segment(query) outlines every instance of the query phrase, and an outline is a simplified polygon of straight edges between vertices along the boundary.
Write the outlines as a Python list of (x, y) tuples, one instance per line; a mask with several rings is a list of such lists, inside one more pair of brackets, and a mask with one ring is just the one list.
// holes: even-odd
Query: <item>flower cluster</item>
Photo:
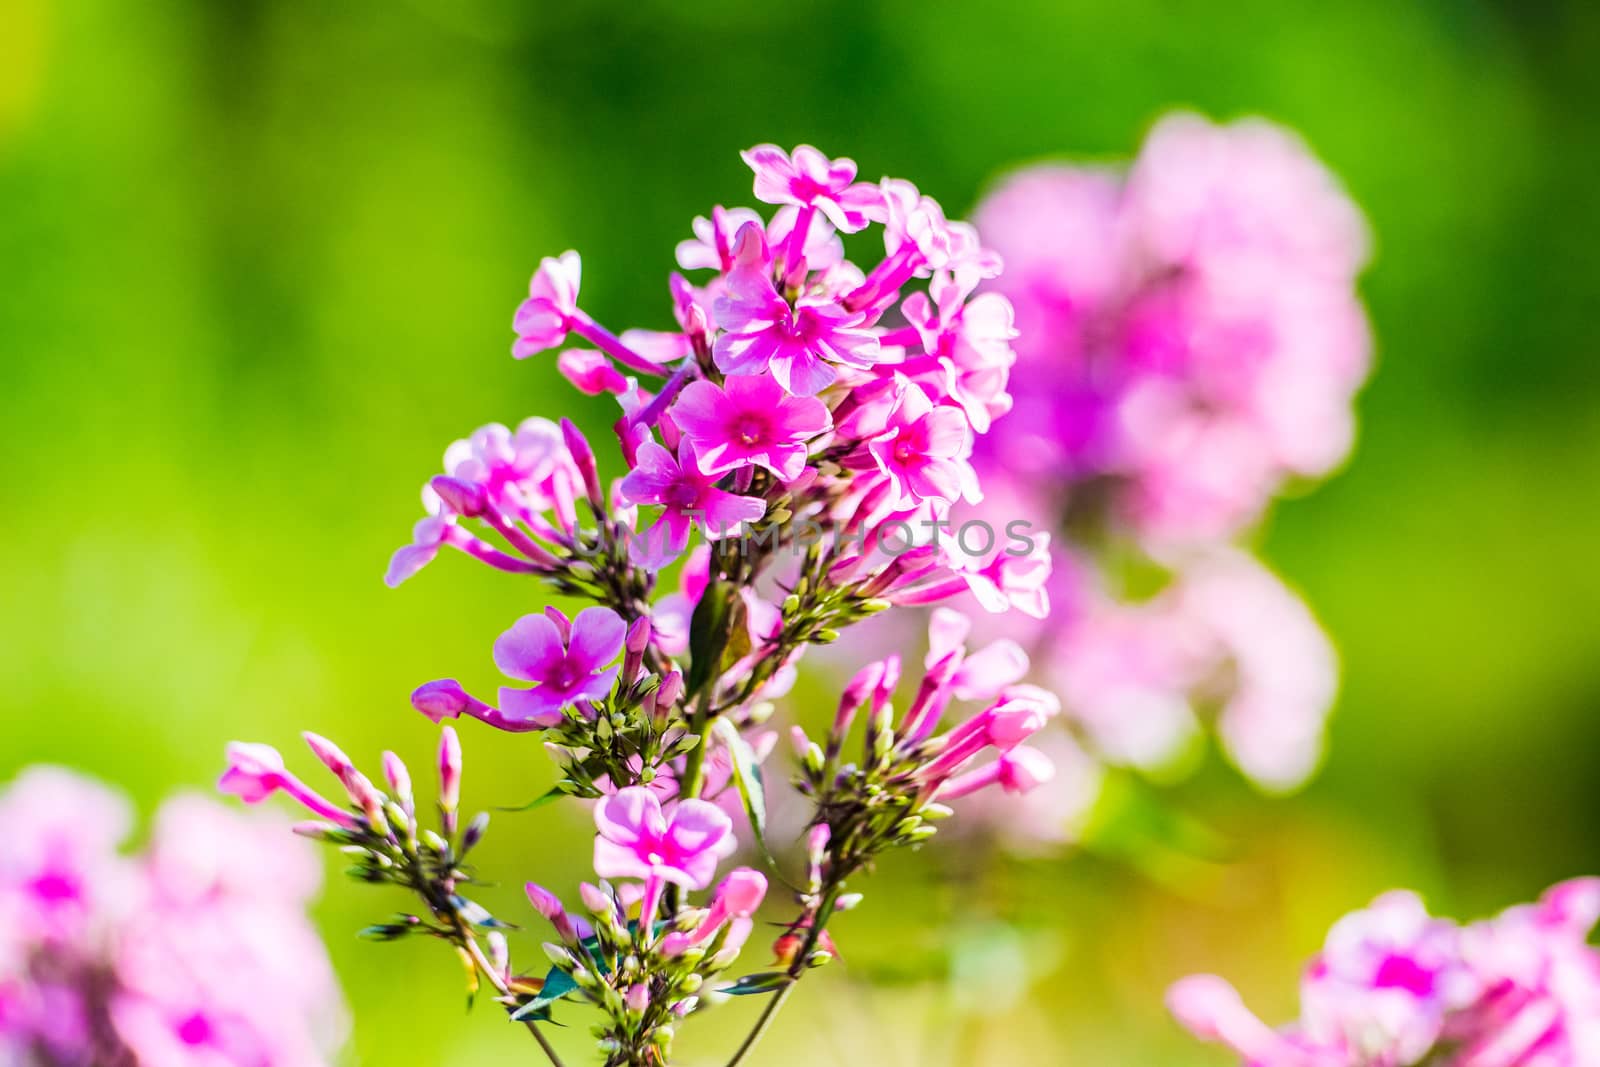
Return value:
[[(679, 247), (669, 289), (677, 329), (609, 331), (583, 309), (578, 254), (544, 259), (513, 319), (517, 359), (560, 348), (555, 366), (582, 393), (615, 397), (622, 475), (604, 484), (592, 446), (573, 424), (530, 417), (513, 430), (495, 423), (452, 445), (423, 493), (426, 514), (387, 570), (391, 586), (418, 574), (447, 545), (507, 573), (532, 575), (588, 605), (573, 614), (552, 607), (517, 618), (493, 645), (492, 658), (507, 684), (478, 696), (450, 677), (418, 686), (411, 704), (437, 725), (471, 720), (507, 733), (538, 732), (559, 776), (547, 799), (576, 798), (594, 805), (596, 882), (580, 887), (581, 910), (570, 913), (555, 892), (530, 883), (529, 902), (556, 930), (543, 977), (514, 969), (502, 923), (464, 895), (475, 879), (465, 860), (485, 824), (458, 831), (459, 748), (453, 726), (444, 725), (440, 830), (419, 829), (404, 767), (386, 755), (384, 793), (324, 739), (307, 739), (340, 781), (350, 803), (333, 803), (301, 783), (269, 747), (234, 745), (222, 787), (249, 802), (284, 792), (320, 819), (308, 830), (358, 856), (357, 877), (409, 887), (427, 907), (374, 929), (384, 938), (424, 933), (449, 941), (558, 1064), (539, 1027), (564, 1003), (598, 1010), (594, 1032), (610, 1067), (666, 1063), (680, 1022), (732, 996), (770, 996), (760, 1021), (729, 1063), (742, 1061), (803, 973), (835, 956), (828, 922), (860, 898), (844, 886), (886, 849), (919, 845), (948, 811), (940, 802), (991, 788), (1019, 794), (1051, 777), (1049, 759), (1021, 744), (1059, 708), (1054, 697), (1019, 683), (1027, 658), (1010, 642), (967, 655), (965, 616), (941, 610), (926, 673), (904, 718), (892, 712), (899, 660), (881, 661), (851, 683), (824, 746), (796, 733), (802, 791), (813, 805), (806, 830), (807, 876), (793, 880), (798, 911), (778, 940), (778, 969), (724, 980), (750, 932), (768, 880), (750, 867), (717, 872), (743, 839), (781, 873), (782, 842), (768, 842), (763, 762), (777, 735), (765, 727), (807, 647), (834, 642), (842, 629), (898, 605), (929, 605), (971, 593), (988, 612), (1048, 613), (1049, 539), (1017, 530), (975, 541), (920, 537), (984, 497), (973, 459), (976, 442), (1014, 403), (1007, 390), (1015, 332), (1007, 298), (977, 289), (1000, 275), (1000, 259), (906, 180), (859, 181), (854, 162), (763, 145), (746, 152), (757, 198), (775, 211), (714, 207)], [(842, 235), (880, 229), (884, 256), (866, 270), (847, 260)], [(868, 724), (860, 759), (845, 758), (845, 737), (859, 712)], [(942, 720), (953, 701), (985, 701), (985, 708), (952, 728)], [(676, 589), (656, 586), (667, 566), (679, 567)]]
[[(1016, 307), (1015, 409), (975, 446), (973, 461), (992, 509), (1041, 518), (1055, 532), (1051, 622), (1012, 630), (1044, 667), (1040, 677), (1061, 692), (1067, 729), (1048, 743), (1082, 769), (1076, 786), (1059, 785), (1059, 802), (1081, 806), (1094, 796), (1098, 763), (1156, 770), (1177, 764), (1213, 719), (1230, 759), (1269, 790), (1293, 788), (1315, 769), (1338, 678), (1333, 650), (1309, 611), (1276, 577), (1235, 543), (1286, 485), (1325, 474), (1348, 452), (1352, 437), (1351, 397), (1367, 373), (1369, 338), (1354, 281), (1368, 254), (1364, 221), (1333, 179), (1292, 134), (1256, 119), (1220, 126), (1184, 113), (1161, 120), (1128, 170), (1066, 165), (1038, 165), (1007, 177), (974, 215), (984, 240), (1005, 256), (1007, 270), (978, 296), (1003, 295)], [(1061, 835), (1068, 811), (1038, 823), (1046, 835)]]
[(0, 795), (0, 823), (6, 827), (6, 847), (0, 851), (0, 1062), (77, 1067), (112, 1065), (303, 1067), (331, 1062), (344, 1034), (341, 1000), (327, 957), (304, 912), (321, 879), (313, 855), (272, 820), (246, 819), (196, 795), (174, 797), (160, 809), (147, 850), (133, 858), (119, 850), (132, 827), (132, 812), (120, 793), (53, 766), (24, 770)]
[(1600, 916), (1600, 879), (1579, 879), (1554, 886), (1537, 903), (1513, 907), (1495, 918), (1463, 926), (1430, 916), (1415, 893), (1392, 892), (1334, 925), (1323, 950), (1307, 968), (1301, 984), (1302, 1018), (1282, 1031), (1269, 1028), (1246, 1009), (1234, 989), (1220, 978), (1196, 975), (1172, 988), (1168, 1003), (1178, 1019), (1199, 1037), (1226, 1045), (1255, 1067), (1405, 1067), (1424, 1063), (1438, 1067), (1579, 1067), (1600, 1061), (1600, 953), (1586, 940)]

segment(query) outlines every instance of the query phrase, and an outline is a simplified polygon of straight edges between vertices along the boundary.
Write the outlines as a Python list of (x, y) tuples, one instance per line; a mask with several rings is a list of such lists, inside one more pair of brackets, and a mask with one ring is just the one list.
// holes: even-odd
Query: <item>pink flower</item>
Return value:
[(1416, 894), (1399, 890), (1379, 897), (1368, 909), (1341, 918), (1329, 932), (1323, 952), (1312, 962), (1302, 983), (1303, 1029), (1308, 1038), (1330, 1045), (1345, 1046), (1374, 1061), (1399, 1064), (1419, 1062), (1442, 1037), (1447, 1013), (1466, 1006), (1476, 997), (1477, 985), (1459, 958), (1459, 928), (1453, 923), (1431, 917)]
[(618, 371), (609, 359), (600, 352), (590, 349), (568, 349), (561, 353), (556, 362), (559, 372), (582, 393), (593, 397), (602, 393), (620, 394), (628, 389), (628, 379)]
[(998, 785), (1008, 794), (1018, 795), (1025, 794), (1052, 780), (1055, 775), (1055, 767), (1049, 757), (1037, 749), (1020, 746), (1002, 754), (991, 764), (949, 779), (939, 789), (935, 796), (942, 802), (962, 798), (987, 787)]
[(1049, 582), (1052, 571), (1049, 533), (1030, 533), (1027, 548), (1016, 555), (1010, 548), (996, 554), (986, 563), (973, 567), (961, 568), (958, 572), (973, 595), (986, 610), (997, 613), (1015, 609), (1035, 619), (1044, 619), (1050, 615)]
[(698, 522), (708, 539), (715, 540), (736, 534), (744, 523), (760, 520), (766, 512), (765, 501), (715, 488), (716, 477), (701, 473), (701, 466), (693, 442), (686, 441), (679, 445), (678, 456), (652, 441), (639, 446), (635, 467), (621, 482), (622, 498), (639, 505), (661, 505), (664, 510), (654, 525), (634, 540), (635, 552), (641, 565), (664, 565), (685, 549), (693, 526)]
[(712, 346), (716, 366), (727, 375), (748, 375), (769, 372), (791, 396), (812, 396), (834, 382), (838, 375), (833, 365), (867, 368), (880, 358), (879, 338), (864, 326), (863, 315), (847, 310), (825, 296), (804, 295), (791, 306), (777, 291), (767, 271), (758, 265), (738, 266), (727, 276), (725, 292), (714, 304), (716, 323), (724, 331)]
[(228, 766), (218, 782), (218, 789), (249, 804), (259, 804), (278, 791), (282, 791), (320, 817), (348, 827), (356, 826), (356, 821), (351, 814), (317, 794), (286, 769), (281, 754), (271, 746), (257, 743), (231, 742), (226, 749)]
[(577, 300), (581, 279), (581, 259), (576, 251), (568, 251), (557, 258), (545, 257), (530, 282), (530, 297), (517, 308), (513, 325), (519, 339), (512, 348), (515, 358), (525, 358), (556, 346), (565, 339), (578, 312)]
[(969, 462), (971, 431), (965, 416), (959, 408), (934, 404), (921, 387), (907, 383), (890, 402), (863, 405), (840, 425), (840, 436), (860, 440), (864, 446), (847, 461), (858, 470), (875, 467), (891, 484), (896, 507), (912, 507), (931, 500), (952, 503), (962, 498), (974, 504), (982, 498), (976, 475)]
[(599, 701), (610, 693), (621, 666), (605, 667), (621, 653), (627, 624), (610, 608), (597, 606), (584, 609), (570, 622), (556, 610), (523, 616), (494, 643), (495, 664), (509, 677), (536, 684), (528, 688), (502, 686), (499, 692), (500, 705), (510, 719), (549, 727), (561, 721), (564, 710), (582, 701)]
[(726, 922), (747, 923), (761, 905), (767, 891), (768, 883), (764, 875), (749, 868), (735, 868), (719, 885), (704, 918), (688, 940), (688, 944), (699, 944), (709, 940)]
[(722, 388), (708, 381), (695, 381), (684, 389), (671, 410), (672, 419), (686, 439), (693, 443), (701, 471), (714, 476), (755, 463), (788, 482), (798, 477), (808, 456), (808, 442), (831, 427), (831, 419), (826, 405), (812, 397), (790, 397), (775, 381), (764, 376), (731, 376)]
[(594, 809), (598, 835), (595, 842), (594, 868), (601, 877), (656, 879), (692, 889), (703, 889), (711, 883), (719, 860), (731, 854), (736, 845), (731, 818), (713, 804), (692, 798), (674, 803), (670, 816), (663, 813), (660, 801), (650, 789), (631, 786), (601, 800)]
[(26, 769), (0, 794), (0, 824), (8, 828), (6, 846), (0, 850), (0, 899), (9, 898), (20, 914), (3, 918), (34, 935), (50, 938), (74, 938), (86, 932), (88, 927), (122, 893), (125, 871), (116, 851), (132, 827), (132, 813), (124, 797), (94, 781), (62, 768), (40, 766)]
[(996, 293), (984, 293), (968, 301), (968, 293), (946, 275), (936, 276), (928, 294), (915, 293), (905, 299), (901, 310), (918, 335), (926, 356), (898, 369), (907, 375), (919, 376), (918, 365), (931, 360), (938, 371), (934, 381), (965, 411), (976, 433), (988, 433), (994, 419), (1009, 412), (1012, 402), (1006, 389), (1015, 355), (1010, 342), (1017, 336), (1010, 301)]
[(710, 219), (697, 216), (691, 224), (695, 239), (680, 242), (676, 250), (676, 260), (683, 270), (707, 269), (722, 272), (729, 271), (733, 262), (732, 253), (734, 236), (746, 224), (762, 225), (760, 217), (754, 210), (747, 208), (726, 209), (719, 205), (713, 208)]
[(1245, 1058), (1249, 1067), (1355, 1067), (1344, 1058), (1307, 1046), (1273, 1030), (1250, 1012), (1232, 986), (1221, 978), (1210, 975), (1196, 975), (1181, 980), (1170, 989), (1167, 996), (1168, 1008), (1179, 1023), (1202, 1040), (1223, 1044)]
[(763, 202), (814, 208), (820, 211), (841, 231), (849, 233), (863, 229), (869, 221), (864, 211), (873, 198), (869, 190), (852, 190), (857, 171), (854, 161), (843, 158), (831, 161), (810, 145), (799, 145), (791, 156), (775, 145), (762, 144), (740, 154), (755, 173), (754, 195)]

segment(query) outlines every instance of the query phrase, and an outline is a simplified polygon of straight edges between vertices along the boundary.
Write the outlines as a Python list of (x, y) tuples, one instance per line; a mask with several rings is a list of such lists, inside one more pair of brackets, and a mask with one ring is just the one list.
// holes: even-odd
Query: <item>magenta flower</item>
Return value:
[(522, 617), (494, 643), (493, 659), (505, 675), (535, 684), (528, 688), (504, 686), (498, 691), (501, 706), (509, 720), (548, 726), (559, 723), (565, 710), (580, 701), (598, 701), (610, 692), (621, 666), (605, 667), (621, 653), (627, 627), (620, 616), (609, 608), (596, 606), (584, 609), (570, 622), (552, 608), (544, 615), (532, 614)]
[(603, 878), (636, 878), (669, 882), (690, 889), (704, 889), (712, 882), (719, 860), (731, 854), (736, 847), (731, 818), (714, 804), (693, 798), (676, 802), (669, 816), (663, 812), (660, 801), (650, 789), (636, 786), (623, 789), (599, 801), (594, 812), (599, 834), (595, 841), (594, 868)]
[(663, 511), (656, 523), (633, 542), (641, 565), (663, 565), (682, 553), (697, 520), (709, 539), (715, 540), (737, 533), (743, 523), (761, 520), (767, 507), (759, 498), (742, 496), (715, 487), (715, 477), (703, 473), (692, 441), (681, 442), (677, 458), (661, 445), (648, 441), (639, 447), (635, 467), (621, 482), (620, 491), (623, 499), (634, 504), (663, 506)]
[(581, 279), (581, 259), (576, 251), (568, 251), (558, 258), (548, 257), (543, 259), (530, 284), (530, 297), (517, 308), (513, 326), (519, 337), (512, 350), (516, 358), (525, 358), (556, 346), (565, 339), (577, 314), (577, 300)]
[[(1015, 355), (1010, 344), (1017, 335), (1010, 301), (998, 293), (984, 293), (967, 302), (968, 292), (942, 273), (931, 284), (929, 294), (916, 293), (906, 298), (901, 310), (916, 332), (926, 354), (916, 364), (931, 361), (938, 372), (935, 379), (946, 394), (965, 411), (976, 433), (988, 433), (993, 420), (1011, 409), (1012, 400), (1006, 389)], [(908, 374), (918, 373), (909, 367), (901, 369)]]
[(676, 260), (683, 270), (706, 269), (725, 272), (732, 266), (733, 236), (746, 224), (761, 224), (760, 216), (750, 208), (726, 209), (719, 205), (713, 208), (710, 219), (699, 215), (692, 221), (693, 239), (680, 242), (676, 250)]
[(791, 156), (775, 145), (762, 144), (740, 154), (755, 173), (754, 195), (764, 203), (792, 205), (821, 211), (840, 231), (849, 233), (863, 229), (869, 221), (864, 209), (877, 198), (871, 187), (853, 188), (857, 172), (856, 163), (846, 158), (831, 160), (809, 145), (799, 145)]
[(226, 747), (228, 766), (218, 782), (218, 790), (237, 797), (248, 804), (259, 804), (278, 791), (282, 791), (318, 816), (345, 826), (356, 826), (355, 820), (348, 812), (322, 797), (287, 770), (280, 753), (271, 746), (257, 743), (233, 742)]
[(563, 351), (557, 359), (558, 370), (573, 386), (586, 395), (595, 396), (605, 393), (620, 395), (628, 389), (628, 379), (620, 373), (605, 355), (595, 350), (574, 348)]
[(785, 481), (791, 481), (800, 475), (808, 455), (807, 443), (832, 425), (828, 407), (813, 397), (789, 397), (776, 381), (764, 376), (731, 376), (722, 388), (708, 381), (693, 382), (683, 390), (670, 413), (684, 437), (693, 443), (701, 471), (715, 476), (754, 464), (764, 467)]
[[(834, 382), (838, 375), (832, 364), (861, 368), (872, 366), (880, 357), (879, 337), (864, 326), (864, 317), (824, 296), (804, 295), (791, 306), (778, 292), (765, 268), (739, 265), (727, 276), (724, 294), (714, 302), (714, 318), (723, 332), (712, 346), (716, 367), (730, 375), (770, 373), (793, 396), (812, 396)], [(750, 239), (744, 236), (752, 227), (741, 232), (741, 243)]]
[(975, 474), (968, 460), (971, 438), (967, 418), (959, 408), (934, 404), (921, 387), (908, 383), (893, 400), (864, 405), (839, 426), (841, 435), (861, 439), (865, 446), (846, 462), (861, 470), (875, 466), (888, 480), (893, 489), (894, 507), (912, 507), (928, 501), (954, 502), (962, 498), (974, 503), (982, 499)]

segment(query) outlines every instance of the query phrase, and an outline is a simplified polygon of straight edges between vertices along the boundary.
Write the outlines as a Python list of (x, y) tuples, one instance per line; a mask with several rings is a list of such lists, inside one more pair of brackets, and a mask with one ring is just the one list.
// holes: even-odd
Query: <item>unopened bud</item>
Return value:
[(382, 758), (384, 776), (400, 805), (410, 815), (414, 810), (414, 797), (412, 781), (408, 768), (398, 755), (391, 751), (385, 751)]
[(835, 910), (842, 912), (852, 910), (860, 904), (864, 898), (863, 893), (848, 893), (840, 896), (835, 903)]
[(631, 1016), (642, 1016), (649, 1006), (650, 999), (648, 987), (642, 983), (637, 983), (630, 987), (625, 998), (625, 1007)]
[(575, 971), (579, 970), (576, 959), (570, 951), (564, 947), (554, 943), (547, 942), (542, 944), (542, 949), (552, 964), (561, 969), (569, 971)]
[(583, 481), (588, 499), (597, 516), (606, 513), (605, 498), (600, 485), (594, 454), (585, 437), (569, 419), (562, 418), (561, 429), (567, 449)]
[(482, 485), (446, 475), (437, 475), (430, 480), (429, 486), (450, 511), (463, 517), (471, 518), (481, 516), (487, 508), (487, 493)]
[(313, 753), (334, 775), (342, 778), (348, 771), (353, 769), (353, 763), (338, 746), (328, 739), (307, 730), (301, 735)]
[(452, 727), (446, 725), (442, 731), (438, 757), (440, 787), (438, 801), (441, 811), (445, 816), (447, 832), (452, 831), (455, 823), (455, 814), (459, 806), (463, 761), (461, 746), (458, 735)]
[(480, 812), (471, 820), (462, 837), (461, 848), (463, 855), (479, 844), (485, 835), (490, 824), (490, 814), (486, 812)]

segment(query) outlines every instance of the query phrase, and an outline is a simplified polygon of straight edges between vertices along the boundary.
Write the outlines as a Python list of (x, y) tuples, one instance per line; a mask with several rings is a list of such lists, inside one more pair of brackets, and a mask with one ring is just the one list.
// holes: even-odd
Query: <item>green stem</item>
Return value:
[[(501, 996), (509, 996), (511, 992), (485, 955), (474, 937), (463, 928), (462, 933), (462, 943), (472, 958), (479, 970)], [(566, 1067), (561, 1059), (533, 1018), (525, 1018), (523, 1022), (541, 1048), (553, 1067)]]
[(827, 888), (817, 910), (813, 915), (807, 938), (789, 968), (787, 982), (777, 990), (760, 1015), (752, 1029), (724, 1067), (738, 1067), (761, 1040), (794, 990), (832, 915), (838, 898), (844, 887), (842, 881)]
[(727, 1063), (725, 1067), (737, 1067), (756, 1046), (769, 1028), (778, 1013), (798, 983), (798, 979), (792, 978), (777, 991), (767, 1005), (753, 1028)]

